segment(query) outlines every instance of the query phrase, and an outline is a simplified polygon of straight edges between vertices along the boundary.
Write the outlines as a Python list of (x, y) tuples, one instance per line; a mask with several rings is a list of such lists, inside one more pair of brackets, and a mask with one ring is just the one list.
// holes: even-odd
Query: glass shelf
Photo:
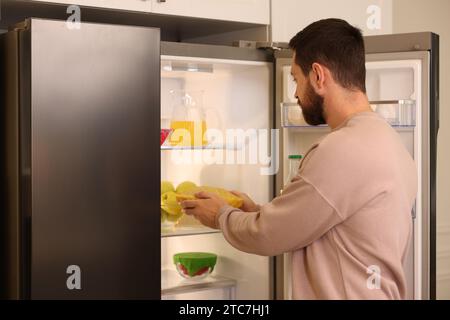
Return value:
[(221, 233), (221, 231), (216, 229), (212, 229), (204, 226), (200, 224), (196, 225), (191, 225), (167, 226), (161, 225), (161, 237), (167, 237), (188, 236), (193, 235), (210, 234)]
[(281, 103), (281, 123), (282, 127), (287, 128), (312, 128), (315, 126), (311, 126), (306, 123), (303, 117), (301, 107), (296, 103), (289, 102), (291, 103)]
[(415, 127), (416, 122), (415, 115), (416, 115), (415, 102), (414, 100), (384, 100), (380, 101), (371, 101), (370, 103), (373, 110), (382, 117), (392, 126), (397, 128), (400, 127)]
[[(289, 130), (289, 132), (294, 133), (326, 133), (331, 132), (331, 129), (327, 126), (288, 126), (290, 127), (285, 127), (283, 128)], [(398, 132), (409, 132), (414, 131), (415, 126), (410, 126), (390, 125)]]
[(180, 276), (175, 270), (161, 270), (161, 296), (165, 296), (179, 294), (189, 293), (201, 291), (205, 290), (218, 289), (226, 289), (233, 290), (236, 286), (236, 280), (216, 275), (211, 275), (204, 279), (185, 279)]
[[(415, 126), (415, 112), (416, 112), (414, 100), (383, 100), (379, 101), (371, 101), (370, 104), (373, 110), (382, 117), (393, 127), (400, 131), (411, 131)], [(329, 127), (325, 125), (317, 126), (308, 125), (303, 118), (302, 112), (300, 106), (296, 103), (281, 103), (281, 122), (282, 127), (297, 132), (317, 132), (330, 131)]]
[(242, 146), (230, 145), (216, 145), (212, 144), (214, 145), (198, 146), (178, 146), (162, 145), (161, 147), (161, 151), (174, 150), (238, 150), (242, 149)]
[(331, 128), (326, 125), (314, 126), (307, 125), (303, 126), (285, 126), (282, 128), (287, 129), (291, 132), (314, 133), (317, 132), (323, 133), (327, 132), (331, 132)]

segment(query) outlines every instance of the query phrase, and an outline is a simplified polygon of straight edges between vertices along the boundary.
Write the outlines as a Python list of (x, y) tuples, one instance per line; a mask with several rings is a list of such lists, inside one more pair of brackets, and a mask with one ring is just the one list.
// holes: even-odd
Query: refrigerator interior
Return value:
[[(368, 96), (373, 109), (391, 123), (401, 137), (407, 149), (413, 157), (417, 165), (419, 181), (418, 195), (415, 206), (416, 219), (413, 220), (413, 234), (408, 255), (404, 264), (408, 287), (407, 298), (412, 299), (421, 297), (421, 276), (422, 272), (421, 233), (422, 228), (421, 223), (422, 219), (421, 214), (421, 175), (422, 159), (421, 134), (422, 130), (421, 109), (421, 60), (404, 60), (402, 61), (371, 61), (366, 63), (367, 71), (366, 84)], [(283, 132), (283, 153), (281, 157), (283, 164), (283, 168), (289, 168), (288, 155), (293, 154), (299, 154), (304, 155), (312, 144), (330, 132), (329, 127), (310, 127), (298, 118), (298, 107), (294, 96), (295, 86), (290, 74), (290, 66), (286, 64), (283, 68), (282, 94), (281, 117)], [(291, 299), (291, 258), (290, 254), (284, 254), (284, 297)], [(284, 184), (286, 184), (289, 171), (284, 169), (283, 174)]]
[[(162, 299), (269, 299), (271, 275), (270, 258), (240, 252), (228, 244), (221, 233), (204, 227), (191, 218), (184, 215), (176, 225), (162, 223), (161, 256)], [(205, 111), (207, 128), (225, 134), (228, 129), (242, 129), (248, 133), (261, 129), (267, 130), (271, 128), (272, 74), (272, 64), (267, 62), (226, 60), (171, 56), (161, 56), (161, 129), (169, 129), (174, 116), (174, 103), (172, 90), (184, 90), (189, 93), (203, 91), (203, 107)], [(175, 187), (183, 181), (193, 181), (196, 185), (219, 187), (229, 190), (238, 190), (248, 194), (258, 203), (265, 203), (271, 200), (271, 193), (273, 176), (261, 175), (261, 169), (264, 165), (264, 157), (259, 156), (257, 161), (251, 161), (248, 151), (254, 136), (250, 133), (247, 138), (234, 146), (227, 139), (211, 141), (213, 137), (208, 141), (208, 145), (198, 148), (172, 146), (166, 142), (161, 149), (161, 180), (171, 181)], [(204, 280), (194, 280), (184, 279), (177, 273), (173, 261), (173, 255), (180, 252), (211, 252), (218, 255), (217, 264), (212, 274)]]

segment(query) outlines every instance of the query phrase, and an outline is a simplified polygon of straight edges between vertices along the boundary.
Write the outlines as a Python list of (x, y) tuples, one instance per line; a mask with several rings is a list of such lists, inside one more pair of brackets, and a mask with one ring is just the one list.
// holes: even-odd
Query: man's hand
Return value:
[(216, 217), (220, 210), (223, 206), (227, 205), (227, 202), (218, 196), (214, 194), (202, 191), (195, 194), (196, 200), (185, 200), (180, 203), (184, 211), (188, 215), (192, 215), (204, 225), (211, 228), (218, 229), (218, 226), (216, 226)]
[(259, 205), (255, 204), (253, 200), (246, 194), (238, 191), (232, 190), (234, 191), (229, 191), (233, 194), (239, 197), (244, 200), (243, 205), (239, 209), (245, 212), (254, 212), (259, 211), (260, 208)]

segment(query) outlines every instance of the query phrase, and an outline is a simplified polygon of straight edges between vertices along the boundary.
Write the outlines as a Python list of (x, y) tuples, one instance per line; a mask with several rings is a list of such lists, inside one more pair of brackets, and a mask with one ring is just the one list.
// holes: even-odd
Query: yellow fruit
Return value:
[(161, 223), (162, 223), (167, 220), (167, 218), (168, 214), (162, 209), (161, 210)]
[(178, 213), (180, 214), (174, 215), (168, 214), (167, 217), (167, 221), (174, 222), (176, 223), (177, 222), (184, 216), (184, 213), (182, 212)]
[(161, 181), (161, 195), (170, 191), (175, 191), (175, 189), (172, 183), (168, 181)]
[(198, 199), (193, 195), (187, 194), (176, 194), (176, 197), (179, 202), (187, 200), (194, 200)]
[(243, 199), (240, 198), (230, 192), (226, 190), (221, 188), (205, 186), (201, 186), (194, 189), (192, 189), (187, 192), (183, 194), (177, 194), (176, 198), (177, 196), (178, 201), (188, 200), (193, 199), (195, 199), (194, 194), (198, 192), (203, 191), (215, 194), (217, 195), (226, 201), (229, 205), (234, 207), (239, 208), (243, 205)]
[(201, 189), (207, 192), (213, 193), (216, 194), (226, 201), (229, 205), (234, 207), (239, 208), (243, 205), (243, 201), (244, 200), (239, 197), (224, 189), (220, 188), (204, 186), (202, 186)]
[(175, 192), (179, 194), (185, 194), (194, 189), (197, 188), (197, 185), (194, 183), (190, 181), (185, 181), (181, 183), (177, 186), (177, 187)]
[(178, 202), (177, 198), (176, 197), (176, 193), (172, 191), (171, 191), (164, 193), (161, 197), (161, 209), (162, 209), (168, 213), (168, 215), (177, 215), (182, 214), (182, 209)]

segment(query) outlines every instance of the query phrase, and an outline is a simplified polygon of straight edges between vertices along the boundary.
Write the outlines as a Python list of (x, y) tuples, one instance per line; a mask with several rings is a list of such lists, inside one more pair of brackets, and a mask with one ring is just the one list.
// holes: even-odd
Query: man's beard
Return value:
[(317, 126), (318, 125), (326, 124), (326, 121), (324, 117), (324, 98), (317, 94), (314, 90), (312, 86), (308, 81), (304, 99), (301, 101), (298, 97), (298, 102), (302, 109), (302, 113), (305, 120), (309, 125)]

